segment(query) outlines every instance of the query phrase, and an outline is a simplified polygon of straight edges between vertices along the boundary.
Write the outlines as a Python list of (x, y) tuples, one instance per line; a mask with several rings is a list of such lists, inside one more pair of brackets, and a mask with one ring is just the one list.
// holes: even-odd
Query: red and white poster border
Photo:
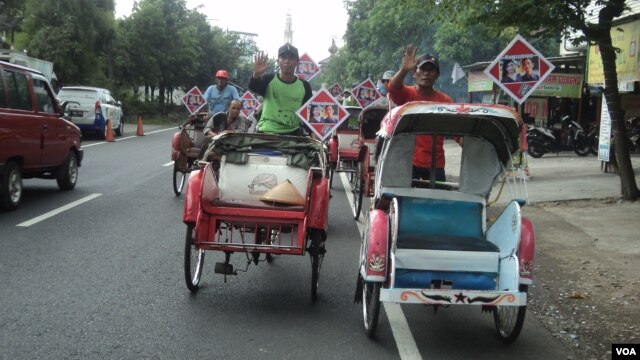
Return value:
[[(296, 113), (296, 114), (318, 138), (319, 140), (323, 141), (331, 135), (344, 121), (348, 119), (349, 115), (347, 111), (328, 90), (324, 88), (320, 88)], [(314, 112), (319, 112), (320, 116), (314, 119)]]
[[(555, 67), (536, 49), (530, 44), (521, 35), (516, 36), (483, 72), (516, 101), (521, 105), (534, 91), (551, 73)], [(526, 75), (526, 73), (518, 74), (517, 70), (523, 71), (524, 66), (533, 66), (533, 71)], [(523, 63), (527, 61), (527, 65)]]

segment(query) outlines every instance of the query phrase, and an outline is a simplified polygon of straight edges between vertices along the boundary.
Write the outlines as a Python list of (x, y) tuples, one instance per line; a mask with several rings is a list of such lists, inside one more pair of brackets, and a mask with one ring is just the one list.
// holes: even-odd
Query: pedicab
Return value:
[[(531, 221), (522, 216), (521, 209), (527, 200), (517, 198), (518, 191), (510, 192), (516, 197), (497, 209), (488, 209), (488, 198), (493, 187), (500, 188), (497, 179), (508, 180), (509, 186), (519, 186), (524, 179), (508, 178), (505, 174), (512, 166), (512, 155), (517, 151), (522, 140), (520, 119), (513, 109), (499, 105), (451, 104), (416, 102), (393, 109), (390, 117), (383, 122), (380, 134), (385, 138), (375, 175), (375, 190), (372, 209), (368, 213), (363, 236), (355, 301), (362, 303), (365, 333), (373, 337), (377, 327), (381, 302), (432, 305), (436, 311), (440, 307), (475, 306), (492, 315), (499, 336), (506, 344), (515, 341), (524, 325), (528, 286), (532, 284), (533, 276), (534, 234)], [(461, 153), (458, 177), (447, 174), (446, 182), (435, 181), (435, 167), (431, 169), (430, 179), (412, 179), (412, 153), (417, 134), (424, 134), (463, 137), (463, 147), (448, 148), (447, 153)]]
[(176, 196), (181, 194), (189, 174), (194, 164), (198, 158), (202, 147), (207, 140), (203, 132), (207, 120), (208, 112), (200, 112), (195, 114), (191, 114), (183, 124), (179, 126), (179, 131), (175, 133), (172, 139), (172, 143), (171, 158), (174, 162), (173, 173), (173, 189)]
[(360, 149), (361, 144), (358, 140), (360, 132), (359, 127), (359, 116), (362, 110), (361, 106), (344, 106), (349, 114), (349, 118), (345, 121), (336, 129), (334, 134), (329, 141), (330, 187), (332, 185), (335, 172), (346, 172), (350, 174), (350, 180), (352, 181), (356, 172)]
[[(263, 261), (272, 261), (274, 255), (309, 255), (311, 262), (311, 299), (316, 300), (319, 281), (319, 273), (324, 256), (328, 214), (329, 192), (327, 162), (324, 144), (320, 141), (305, 137), (250, 133), (224, 133), (214, 137), (195, 169), (189, 178), (185, 195), (183, 221), (186, 225), (184, 268), (186, 284), (190, 291), (197, 292), (200, 283), (206, 251), (224, 252), (224, 262), (216, 262), (214, 272), (223, 275), (226, 283), (228, 275), (237, 275), (237, 271), (247, 271), (252, 262), (256, 265)], [(231, 261), (232, 254), (240, 254), (240, 268)], [(220, 159), (214, 162), (210, 158)]]
[(376, 155), (376, 147), (378, 143), (376, 134), (379, 129), (383, 118), (388, 113), (389, 107), (388, 101), (380, 101), (362, 110), (359, 116), (358, 126), (359, 128), (357, 143), (359, 147), (356, 169), (351, 178), (351, 190), (353, 195), (352, 210), (355, 220), (358, 220), (361, 212), (363, 197), (372, 197), (374, 186), (374, 173), (377, 159)]

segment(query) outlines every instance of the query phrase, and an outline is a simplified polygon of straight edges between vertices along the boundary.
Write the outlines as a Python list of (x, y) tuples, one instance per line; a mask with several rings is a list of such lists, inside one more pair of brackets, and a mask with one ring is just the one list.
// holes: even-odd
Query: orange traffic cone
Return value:
[(137, 124), (137, 128), (136, 135), (139, 136), (143, 136), (145, 135), (143, 129), (142, 116), (140, 115), (138, 115)]
[(114, 136), (110, 118), (106, 120), (106, 130), (105, 137), (105, 141), (110, 142), (114, 142)]

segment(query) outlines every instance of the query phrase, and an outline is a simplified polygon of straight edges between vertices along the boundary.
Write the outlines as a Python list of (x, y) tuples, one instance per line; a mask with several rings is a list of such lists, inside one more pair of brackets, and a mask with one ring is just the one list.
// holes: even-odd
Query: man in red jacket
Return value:
[[(434, 89), (434, 84), (440, 74), (438, 60), (430, 54), (425, 54), (416, 58), (416, 48), (411, 44), (404, 49), (401, 67), (387, 85), (390, 98), (397, 106), (414, 101), (453, 102), (451, 98), (444, 93)], [(413, 178), (429, 180), (432, 161), (432, 147), (433, 135), (417, 135), (413, 159)], [(444, 140), (444, 136), (436, 136), (436, 168), (435, 181), (446, 181), (445, 171)], [(404, 85), (403, 80), (409, 72), (413, 72), (415, 82), (413, 86)]]

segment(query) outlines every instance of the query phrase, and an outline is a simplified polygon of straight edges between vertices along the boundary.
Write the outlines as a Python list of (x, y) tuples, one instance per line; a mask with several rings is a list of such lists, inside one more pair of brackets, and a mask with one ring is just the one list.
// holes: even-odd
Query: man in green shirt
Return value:
[(300, 107), (310, 99), (312, 95), (311, 85), (305, 80), (299, 79), (295, 74), (295, 70), (299, 62), (298, 49), (288, 43), (279, 48), (277, 64), (279, 69), (278, 73), (264, 74), (268, 67), (268, 56), (263, 52), (259, 52), (254, 59), (254, 71), (249, 83), (249, 89), (263, 97), (262, 110), (257, 126), (257, 132), (286, 135), (302, 135), (301, 123), (296, 114)]

